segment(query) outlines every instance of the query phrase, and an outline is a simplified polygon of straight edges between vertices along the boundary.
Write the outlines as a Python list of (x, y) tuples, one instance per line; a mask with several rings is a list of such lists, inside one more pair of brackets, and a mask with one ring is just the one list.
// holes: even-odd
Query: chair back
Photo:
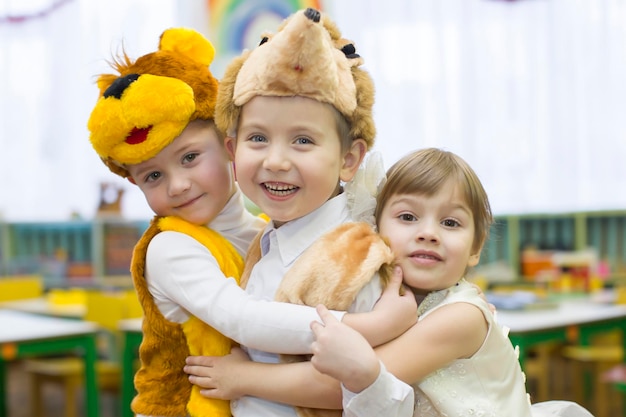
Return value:
[(100, 356), (112, 359), (118, 359), (121, 347), (121, 333), (119, 330), (119, 321), (127, 318), (127, 304), (124, 292), (101, 290), (86, 290), (86, 296), (87, 309), (84, 319), (98, 324), (101, 328), (101, 336), (98, 340), (98, 349)]
[(24, 276), (12, 276), (0, 277), (0, 302), (10, 301), (33, 298), (37, 298), (43, 296), (44, 286), (42, 277), (37, 275), (26, 275)]

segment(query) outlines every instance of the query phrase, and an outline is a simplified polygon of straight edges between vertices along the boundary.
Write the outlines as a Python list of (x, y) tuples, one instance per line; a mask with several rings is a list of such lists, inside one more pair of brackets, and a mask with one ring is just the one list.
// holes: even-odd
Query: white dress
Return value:
[(485, 300), (478, 296), (477, 290), (463, 279), (458, 284), (448, 289), (429, 294), (420, 305), (421, 314), (418, 321), (426, 319), (433, 311), (450, 304), (460, 302), (471, 303), (482, 311), (489, 326), (487, 336), (478, 351), (471, 358), (458, 359), (432, 373), (414, 387), (416, 400), (414, 416), (425, 417), (470, 415), (496, 417), (511, 415), (522, 417), (531, 416), (531, 407), (525, 386), (525, 378), (520, 366), (516, 352), (505, 332), (496, 322)]
[[(378, 392), (365, 390), (358, 394), (350, 393), (344, 388), (344, 415), (352, 417), (372, 417), (384, 415), (393, 415), (397, 417), (435, 417), (470, 416), (493, 417), (513, 416), (518, 417), (594, 417), (587, 410), (575, 403), (567, 401), (547, 401), (531, 405), (525, 386), (525, 377), (520, 366), (517, 353), (507, 336), (508, 331), (497, 324), (485, 300), (478, 296), (477, 290), (463, 279), (458, 284), (450, 288), (429, 294), (419, 306), (420, 322), (437, 309), (453, 303), (464, 302), (477, 306), (483, 313), (489, 325), (488, 333), (481, 347), (471, 358), (455, 360), (448, 365), (432, 373), (419, 383), (414, 385), (415, 405), (414, 410), (398, 406), (411, 397), (400, 397), (397, 403), (386, 403), (387, 409), (374, 408), (372, 405), (381, 403)], [(406, 385), (401, 381), (391, 375), (384, 375), (395, 381), (395, 385)], [(387, 390), (391, 392), (399, 392), (399, 388), (393, 389), (388, 386)], [(383, 367), (380, 373), (389, 374)], [(415, 360), (419, 360), (417, 352)]]

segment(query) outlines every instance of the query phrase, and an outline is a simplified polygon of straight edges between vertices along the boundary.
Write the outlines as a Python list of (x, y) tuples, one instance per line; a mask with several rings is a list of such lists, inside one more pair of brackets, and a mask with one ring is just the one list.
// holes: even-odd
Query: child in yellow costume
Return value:
[[(237, 285), (243, 266), (243, 259), (250, 242), (266, 223), (245, 210), (242, 194), (233, 178), (231, 163), (223, 144), (223, 139), (213, 122), (217, 83), (209, 69), (214, 56), (213, 45), (196, 31), (176, 28), (167, 30), (161, 36), (158, 50), (140, 57), (134, 61), (125, 55), (113, 63), (118, 74), (104, 74), (97, 79), (101, 95), (92, 111), (88, 124), (92, 145), (105, 164), (115, 173), (128, 179), (139, 187), (156, 216), (135, 248), (131, 269), (134, 284), (144, 311), (143, 340), (140, 349), (141, 367), (134, 380), (138, 393), (131, 406), (136, 414), (148, 416), (230, 416), (228, 401), (204, 399), (189, 382), (182, 370), (188, 355), (224, 355), (230, 351), (232, 343), (224, 334), (241, 343), (269, 351), (285, 353), (309, 353), (312, 336), (308, 325), (315, 317), (314, 308), (254, 300)], [(350, 316), (335, 311), (336, 316), (350, 322)], [(359, 328), (358, 317), (354, 317), (355, 328)]]

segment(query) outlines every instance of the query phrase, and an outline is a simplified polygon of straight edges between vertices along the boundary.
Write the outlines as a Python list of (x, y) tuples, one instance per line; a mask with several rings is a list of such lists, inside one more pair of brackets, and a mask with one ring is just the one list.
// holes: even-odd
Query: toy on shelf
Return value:
[(523, 251), (521, 256), (522, 266), (522, 274), (526, 280), (547, 283), (551, 289), (557, 292), (590, 292), (600, 289), (604, 286), (603, 280), (607, 274), (600, 271), (598, 266), (604, 264), (598, 261), (597, 250), (591, 249), (572, 251), (540, 250), (529, 248)]
[(100, 185), (100, 199), (96, 215), (98, 217), (121, 217), (121, 204), (124, 192), (124, 188), (115, 184), (107, 182), (102, 182)]

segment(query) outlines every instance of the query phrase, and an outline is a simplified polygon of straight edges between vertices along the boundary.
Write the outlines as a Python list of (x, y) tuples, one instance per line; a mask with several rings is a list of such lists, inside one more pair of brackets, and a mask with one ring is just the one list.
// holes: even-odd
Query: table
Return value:
[(85, 361), (85, 396), (86, 416), (91, 417), (99, 417), (99, 401), (95, 368), (95, 362), (97, 357), (96, 346), (96, 334), (98, 330), (97, 324), (80, 320), (67, 319), (43, 316), (16, 311), (0, 309), (0, 417), (8, 417), (6, 398), (7, 387), (6, 374), (6, 362), (16, 359), (30, 356), (80, 351)]
[(59, 304), (51, 303), (47, 297), (37, 297), (39, 298), (34, 298), (11, 301), (8, 301), (0, 303), (0, 308), (45, 315), (58, 317), (62, 317), (78, 319), (85, 317), (87, 310), (86, 304)]
[[(595, 303), (585, 299), (580, 299), (573, 301), (563, 301), (559, 303), (557, 308), (541, 310), (497, 311), (497, 321), (510, 329), (509, 337), (514, 345), (519, 346), (520, 356), (520, 361), (522, 365), (530, 347), (537, 344), (551, 341), (562, 342), (572, 341), (584, 345), (589, 345), (591, 337), (595, 334), (615, 329), (620, 329), (626, 335), (626, 305)], [(567, 336), (572, 333), (576, 334), (578, 340), (573, 341)], [(624, 340), (626, 350), (626, 336)]]
[[(556, 308), (541, 310), (497, 311), (497, 321), (510, 329), (509, 337), (513, 345), (518, 347), (520, 364), (524, 369), (524, 363), (530, 349), (535, 345), (548, 342), (558, 342), (562, 343), (571, 342), (586, 346), (591, 345), (591, 338), (596, 334), (617, 329), (621, 331), (623, 344), (626, 352), (626, 305), (611, 304), (594, 302), (587, 298), (559, 302)], [(589, 398), (591, 382), (589, 378), (585, 378), (585, 395)], [(626, 402), (624, 408), (626, 413)]]
[(119, 328), (123, 335), (122, 370), (122, 382), (121, 397), (122, 417), (131, 417), (134, 415), (130, 407), (132, 400), (135, 395), (134, 380), (134, 369), (133, 365), (134, 361), (137, 356), (137, 351), (142, 340), (142, 318), (130, 319), (121, 320), (119, 324)]

